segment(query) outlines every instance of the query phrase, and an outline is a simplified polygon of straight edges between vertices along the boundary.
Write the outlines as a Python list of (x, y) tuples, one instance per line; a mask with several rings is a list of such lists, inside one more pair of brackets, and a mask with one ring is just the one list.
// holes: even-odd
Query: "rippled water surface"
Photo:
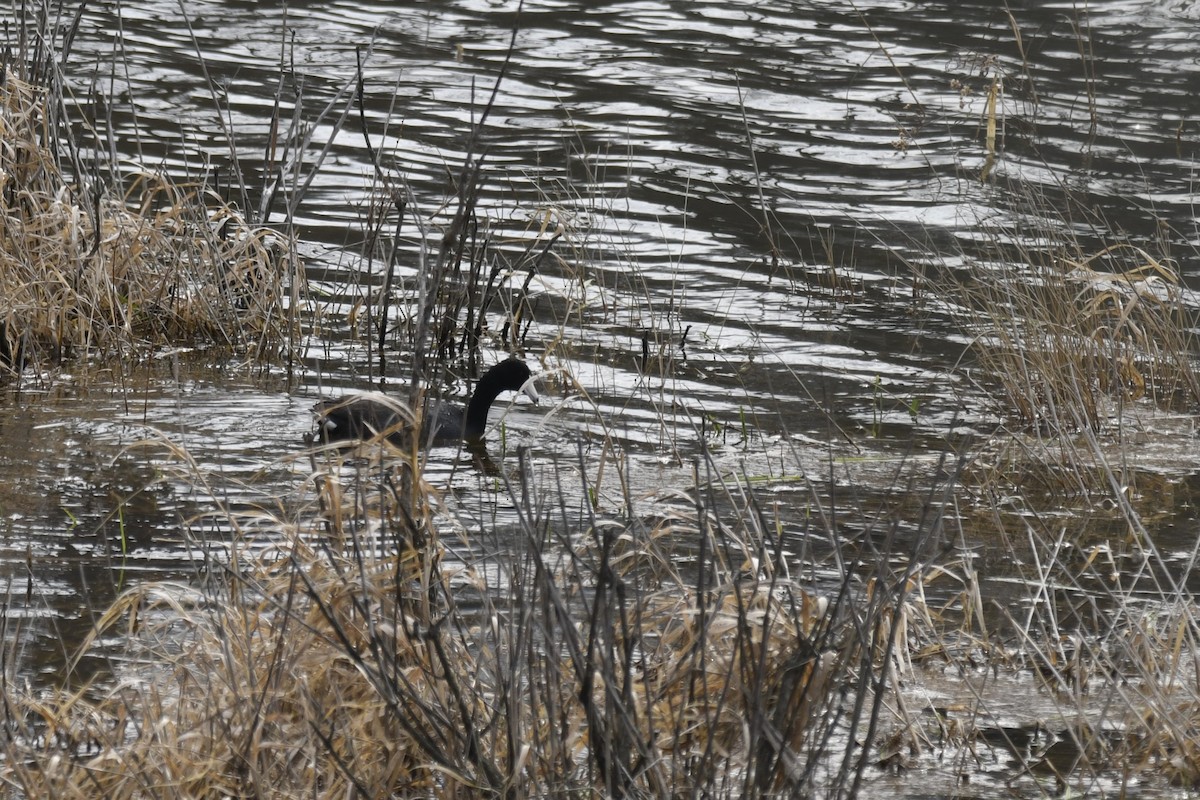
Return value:
[[(1175, 255), (1186, 282), (1196, 284), (1195, 180), (1200, 7), (1187, 2), (1018, 3), (795, 2), (527, 2), (517, 23), (512, 2), (380, 3), (192, 3), (156, 2), (87, 4), (63, 76), (96, 125), (121, 151), (96, 156), (120, 175), (137, 163), (179, 177), (245, 174), (247, 186), (229, 191), (243, 209), (270, 208), (269, 223), (294, 218), (309, 277), (304, 309), (322, 322), (308, 327), (303, 363), (289, 375), (185, 357), (80, 380), (31, 380), (0, 409), (5, 531), (0, 557), (50, 674), (114, 592), (145, 575), (186, 580), (204, 543), (181, 536), (179, 522), (201, 506), (163, 440), (183, 446), (223, 502), (269, 506), (305, 481), (310, 467), (300, 455), (312, 401), (336, 389), (372, 385), (368, 353), (349, 325), (384, 273), (368, 212), (373, 170), (363, 141), (368, 137), (391, 179), (406, 181), (423, 216), (439, 225), (467, 150), (470, 130), (505, 67), (483, 135), (482, 213), (498, 251), (514, 257), (563, 229), (531, 284), (536, 302), (523, 353), (542, 370), (546, 401), (537, 410), (519, 402), (505, 419), (503, 464), (518, 443), (543, 467), (600, 457), (598, 439), (610, 435), (635, 493), (687, 485), (703, 439), (726, 468), (761, 480), (786, 512), (784, 528), (802, 538), (808, 493), (798, 476), (840, 484), (832, 460), (851, 459), (882, 488), (911, 473), (929, 477), (947, 444), (995, 423), (990, 404), (961, 359), (971, 336), (952, 321), (950, 300), (917, 277), (927, 269), (971, 270), (990, 230), (1028, 225), (1031, 197), (1059, 210), (1068, 196), (1090, 216), (1044, 221), (1071, 228), (1087, 245), (1123, 241)], [(453, 492), (467, 519), (494, 519), (488, 479), (446, 450), (431, 457), (430, 477)], [(268, 162), (265, 157), (275, 103), (313, 138), (300, 159)], [(403, 324), (417, 276), (418, 231), (406, 223), (397, 270), (396, 324)], [(1001, 80), (997, 159), (986, 165), (984, 106), (993, 81)], [(1196, 472), (1191, 422), (1182, 422), (1169, 461), (1177, 476)], [(1164, 523), (1164, 541), (1185, 544), (1192, 536), (1186, 511)], [(282, 192), (263, 204), (272, 163), (283, 164)], [(363, 64), (363, 122), (353, 98), (358, 60)], [(600, 496), (620, 504), (624, 486), (597, 486)], [(643, 340), (654, 367), (642, 371)]]

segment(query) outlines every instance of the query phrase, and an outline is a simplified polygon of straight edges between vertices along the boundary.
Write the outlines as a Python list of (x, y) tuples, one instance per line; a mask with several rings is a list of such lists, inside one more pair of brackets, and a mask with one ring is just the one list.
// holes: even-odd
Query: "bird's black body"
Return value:
[[(497, 396), (505, 391), (523, 391), (536, 402), (537, 394), (531, 384), (532, 373), (527, 365), (519, 359), (511, 358), (490, 368), (478, 382), (465, 410), (455, 405), (439, 404), (429, 410), (422, 426), (419, 444), (448, 444), (462, 440), (477, 441), (483, 439), (489, 410)], [(320, 439), (327, 442), (366, 440), (382, 435), (397, 446), (407, 447), (412, 431), (412, 419), (403, 406), (381, 395), (357, 394), (320, 402), (313, 407)]]

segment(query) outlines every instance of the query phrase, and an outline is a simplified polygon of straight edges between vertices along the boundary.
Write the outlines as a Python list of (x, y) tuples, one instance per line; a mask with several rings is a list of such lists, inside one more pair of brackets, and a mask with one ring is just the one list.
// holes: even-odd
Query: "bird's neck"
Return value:
[(491, 405), (502, 391), (491, 387), (477, 386), (468, 404), (465, 419), (465, 427), (468, 438), (481, 435), (486, 427), (488, 415)]

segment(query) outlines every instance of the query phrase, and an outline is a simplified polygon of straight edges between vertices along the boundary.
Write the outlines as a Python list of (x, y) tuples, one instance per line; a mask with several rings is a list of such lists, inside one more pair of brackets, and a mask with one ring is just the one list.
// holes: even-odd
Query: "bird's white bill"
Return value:
[(534, 384), (536, 377), (530, 377), (521, 387), (520, 391), (530, 398), (536, 405), (539, 401), (539, 396)]

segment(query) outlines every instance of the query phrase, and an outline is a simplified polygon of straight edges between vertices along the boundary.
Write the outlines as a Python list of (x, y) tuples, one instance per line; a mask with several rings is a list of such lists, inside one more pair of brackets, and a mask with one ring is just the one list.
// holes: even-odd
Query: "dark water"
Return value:
[[(483, 137), (486, 154), (480, 205), (505, 253), (537, 243), (542, 225), (565, 230), (534, 284), (538, 305), (524, 354), (544, 371), (548, 401), (539, 411), (519, 405), (507, 421), (506, 438), (533, 446), (533, 461), (547, 465), (598, 454), (600, 437), (610, 435), (635, 494), (688, 485), (703, 436), (719, 463), (756, 479), (779, 500), (785, 528), (801, 534), (807, 495), (798, 474), (849, 485), (848, 472), (829, 469), (830, 457), (853, 459), (859, 479), (889, 486), (902, 460), (927, 476), (947, 443), (995, 424), (990, 405), (960, 367), (969, 337), (952, 319), (946, 299), (913, 277), (925, 269), (971, 270), (989, 231), (1026, 225), (1031, 196), (1071, 215), (1046, 218), (1048, 227), (1067, 225), (1087, 244), (1126, 242), (1175, 256), (1187, 282), (1195, 284), (1196, 217), (1192, 202), (1199, 124), (1200, 7), (1182, 2), (995, 3), (529, 2), (520, 17), (514, 47)], [(469, 135), (507, 57), (515, 2), (473, 2), (385, 3), (188, 3), (186, 22), (177, 3), (88, 3), (64, 74), (98, 129), (117, 143), (119, 157), (182, 176), (248, 175), (247, 187), (229, 193), (246, 210), (261, 208), (272, 107), (312, 128), (312, 143), (284, 184), (312, 183), (292, 209), (286, 190), (269, 207), (268, 224), (293, 217), (309, 277), (304, 308), (323, 321), (307, 338), (302, 369), (292, 375), (182, 357), (103, 379), (35, 381), (0, 410), (3, 558), (10, 593), (31, 618), (30, 660), (51, 673), (115, 592), (144, 576), (185, 580), (209, 543), (182, 536), (180, 521), (201, 505), (165, 450), (135, 446), (147, 436), (178, 442), (212, 477), (212, 493), (233, 504), (269, 504), (305, 480), (305, 464), (295, 461), (313, 400), (335, 387), (368, 385), (367, 349), (346, 333), (346, 318), (367, 287), (381, 285), (381, 259), (364, 258), (371, 169), (356, 112), (338, 129), (362, 55), (366, 131), (389, 173), (408, 181), (421, 213), (439, 223)], [(468, 519), (493, 520), (486, 480), (465, 467), (431, 462), (431, 479), (452, 484)], [(985, 180), (985, 97), (1001, 81), (999, 153)], [(1161, 457), (1177, 475), (1198, 471), (1188, 422), (1180, 422), (1180, 446)], [(397, 276), (408, 287), (416, 280), (417, 233), (407, 226)], [(1162, 523), (1167, 548), (1193, 539), (1186, 511)], [(613, 482), (596, 487), (603, 502), (620, 506), (625, 489)], [(643, 337), (660, 368), (639, 369)], [(119, 181), (132, 167), (106, 160)]]

